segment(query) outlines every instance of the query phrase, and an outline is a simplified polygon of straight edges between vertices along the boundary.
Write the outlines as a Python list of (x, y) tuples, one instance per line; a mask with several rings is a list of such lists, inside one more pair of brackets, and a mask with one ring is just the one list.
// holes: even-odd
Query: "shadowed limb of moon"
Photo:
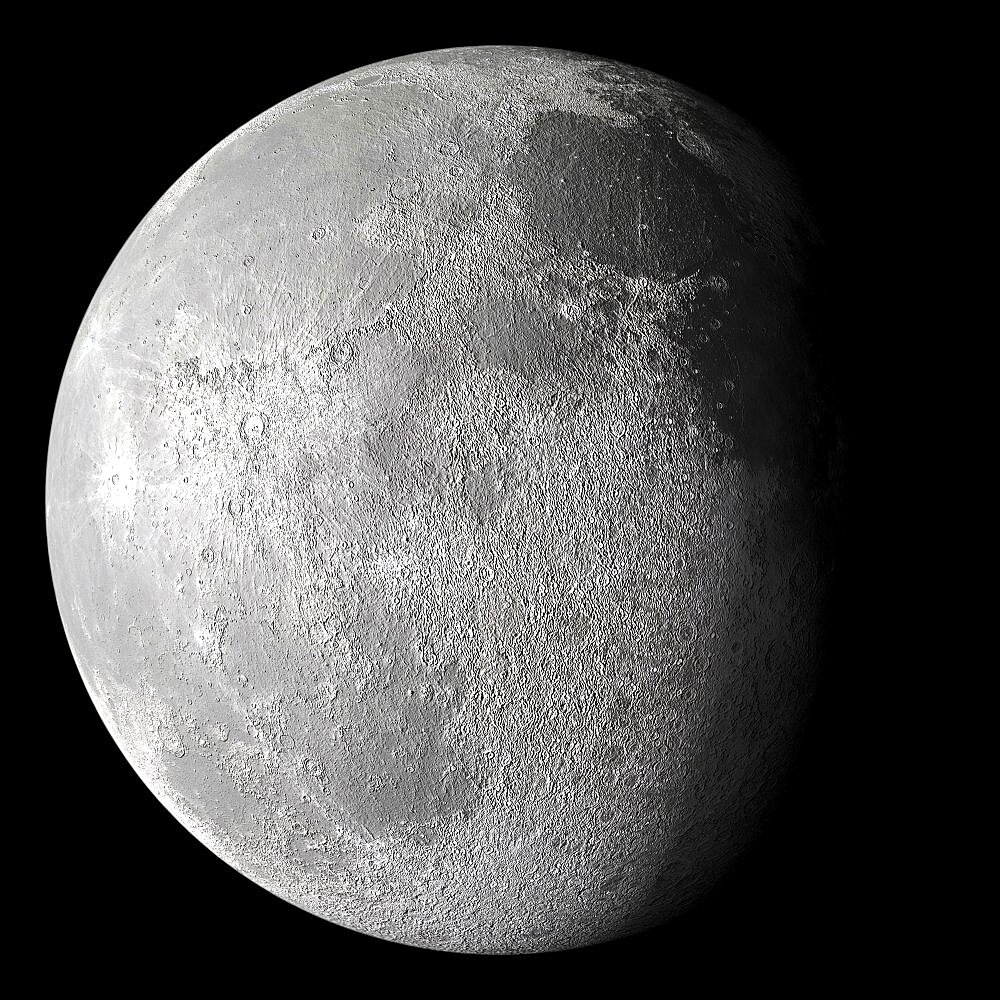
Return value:
[(575, 947), (638, 931), (675, 914), (708, 889), (747, 843), (780, 782), (814, 680), (828, 572), (822, 530), (831, 490), (827, 420), (810, 355), (810, 271), (817, 238), (788, 170), (751, 127), (703, 96), (640, 69), (561, 51), (498, 47), (429, 52), (359, 69), (309, 89), (255, 119), (203, 156), (160, 200), (117, 256), (90, 305), (66, 367), (53, 422), (47, 477), (47, 517), (54, 584), (70, 644), (93, 701), (129, 761), (169, 810), (219, 856), (277, 895), (336, 923), (398, 942), (463, 952), (522, 953)]

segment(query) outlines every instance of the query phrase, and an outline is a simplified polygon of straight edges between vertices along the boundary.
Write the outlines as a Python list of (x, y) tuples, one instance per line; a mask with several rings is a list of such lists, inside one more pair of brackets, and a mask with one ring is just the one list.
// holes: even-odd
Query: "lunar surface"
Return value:
[(47, 519), (53, 582), (70, 645), (93, 701), (130, 763), (172, 814), (217, 855), (269, 891), (332, 922), (393, 941), (444, 950), (507, 954), (574, 948), (638, 931), (678, 913), (714, 885), (753, 836), (787, 769), (817, 670), (828, 576), (823, 524), (833, 490), (830, 437), (812, 352), (811, 276), (817, 237), (790, 171), (755, 131), (715, 102), (649, 72), (587, 56), (525, 47), (433, 51), (362, 68), (313, 87), (256, 118), (206, 154), (159, 201), (121, 250), (90, 304), (68, 361), (54, 416), (47, 474)]

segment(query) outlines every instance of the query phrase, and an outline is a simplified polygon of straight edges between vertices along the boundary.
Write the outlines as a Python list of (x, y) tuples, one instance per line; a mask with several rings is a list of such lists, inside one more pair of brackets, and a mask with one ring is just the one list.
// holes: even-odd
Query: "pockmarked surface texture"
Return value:
[(786, 768), (816, 671), (827, 568), (821, 534), (831, 481), (826, 419), (810, 354), (809, 283), (815, 233), (788, 171), (752, 128), (708, 99), (643, 70), (562, 51), (496, 47), (429, 52), (363, 68), (306, 90), (250, 122), (208, 153), (169, 190), (127, 242), (96, 293), (71, 352), (55, 411), (47, 477), (47, 516), (54, 585), (71, 647), (95, 705), (129, 761), (168, 809), (216, 854), (271, 892), (331, 921), (388, 939), (438, 949), (510, 954), (571, 948), (638, 931), (675, 914), (713, 885), (751, 837)]

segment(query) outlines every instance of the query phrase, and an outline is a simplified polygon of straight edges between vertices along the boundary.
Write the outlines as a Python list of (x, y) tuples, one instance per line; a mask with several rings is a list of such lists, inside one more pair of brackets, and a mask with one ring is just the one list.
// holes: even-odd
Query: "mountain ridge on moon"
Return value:
[(570, 52), (482, 46), (417, 54), (359, 69), (305, 90), (248, 123), (201, 158), (150, 211), (111, 266), (85, 317), (65, 370), (53, 423), (45, 488), (51, 566), (66, 634), (89, 693), (123, 753), (165, 806), (215, 853), (266, 889), (328, 920), (390, 940), (445, 950), (507, 955), (578, 947), (645, 929), (681, 911), (716, 882), (751, 839), (789, 764), (817, 673), (829, 563), (825, 524), (837, 490), (830, 419), (812, 353), (811, 265), (819, 238), (790, 171), (757, 132), (711, 100), (644, 70)]

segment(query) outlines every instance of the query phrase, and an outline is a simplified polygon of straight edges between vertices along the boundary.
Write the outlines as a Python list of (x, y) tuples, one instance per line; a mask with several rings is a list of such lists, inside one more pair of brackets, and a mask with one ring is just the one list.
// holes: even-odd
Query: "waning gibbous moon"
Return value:
[(485, 46), (424, 53), (365, 67), (310, 88), (256, 118), (204, 155), (158, 202), (118, 254), (89, 307), (67, 363), (53, 421), (47, 473), (47, 519), (53, 580), (68, 639), (92, 699), (128, 760), (172, 814), (210, 849), (262, 887), (331, 922), (394, 941), (443, 950), (505, 954), (567, 949), (634, 933), (678, 913), (712, 887), (749, 841), (782, 780), (816, 675), (829, 573), (826, 540), (835, 441), (812, 354), (815, 229), (784, 161), (747, 124), (709, 99), (644, 70), (564, 51)]

